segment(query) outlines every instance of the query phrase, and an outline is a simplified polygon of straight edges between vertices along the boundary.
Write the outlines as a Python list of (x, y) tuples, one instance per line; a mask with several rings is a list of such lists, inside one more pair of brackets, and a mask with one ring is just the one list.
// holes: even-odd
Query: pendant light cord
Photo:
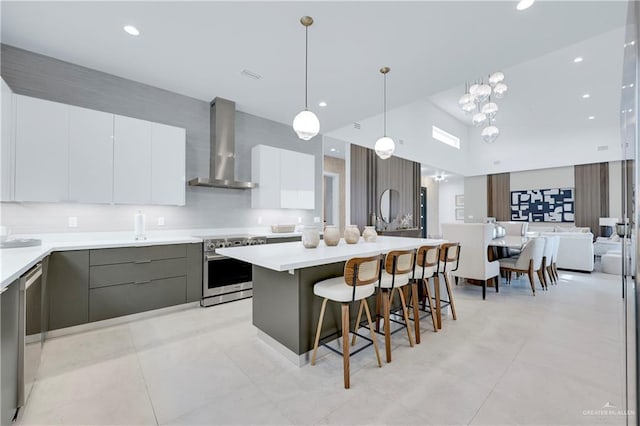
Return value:
[(386, 96), (387, 92), (386, 87), (386, 78), (387, 76), (385, 72), (384, 77), (384, 88), (383, 103), (384, 101), (383, 110), (383, 134), (385, 138), (387, 136), (386, 131)]
[(305, 110), (308, 110), (308, 26), (305, 26)]

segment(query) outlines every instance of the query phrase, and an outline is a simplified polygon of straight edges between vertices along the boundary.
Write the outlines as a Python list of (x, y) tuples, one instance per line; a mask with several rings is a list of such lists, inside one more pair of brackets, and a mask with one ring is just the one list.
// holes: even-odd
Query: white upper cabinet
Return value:
[(115, 115), (114, 122), (114, 167), (113, 199), (114, 203), (133, 204), (151, 204), (151, 122), (122, 116)]
[(151, 129), (151, 199), (154, 204), (164, 204), (185, 205), (186, 175), (185, 155), (186, 133), (185, 129), (152, 122)]
[(74, 202), (97, 203), (111, 203), (113, 195), (113, 129), (114, 123), (113, 114), (70, 106), (69, 111), (69, 199)]
[(14, 98), (13, 93), (4, 80), (1, 80), (1, 119), (0, 128), (1, 132), (0, 149), (0, 201), (12, 201), (14, 198), (14, 151), (15, 147), (14, 142), (14, 122), (13, 118), (14, 114)]
[(252, 208), (261, 208), (315, 209), (315, 157), (311, 155), (264, 145), (257, 145), (252, 150), (252, 181), (257, 182), (259, 187), (252, 190)]
[(54, 102), (13, 94), (3, 80), (2, 85), (2, 137), (0, 155), (1, 201), (71, 202), (92, 203), (157, 204), (185, 205), (186, 185), (185, 155), (186, 151), (186, 134), (185, 129)]
[(68, 148), (69, 126), (69, 109), (67, 105), (24, 96), (16, 95), (16, 119), (15, 183), (15, 201), (36, 201), (55, 202), (68, 200)]

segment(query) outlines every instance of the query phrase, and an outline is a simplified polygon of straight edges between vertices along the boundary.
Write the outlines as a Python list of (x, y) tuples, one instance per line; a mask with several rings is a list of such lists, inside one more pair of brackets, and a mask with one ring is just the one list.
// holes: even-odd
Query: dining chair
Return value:
[[(520, 255), (516, 258), (508, 258), (500, 259), (500, 270), (507, 274), (507, 280), (510, 284), (512, 272), (527, 273), (533, 294), (535, 297), (535, 283), (534, 272), (540, 271), (542, 264), (542, 260), (544, 252), (545, 240), (543, 237), (537, 237), (529, 240), (523, 247)], [(541, 280), (541, 285), (544, 290), (544, 284)]]

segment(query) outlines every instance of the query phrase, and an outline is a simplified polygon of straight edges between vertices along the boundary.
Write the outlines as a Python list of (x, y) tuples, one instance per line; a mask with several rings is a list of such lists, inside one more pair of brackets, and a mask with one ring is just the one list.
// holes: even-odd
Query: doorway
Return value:
[(340, 217), (340, 198), (339, 181), (340, 177), (339, 174), (330, 172), (323, 172), (323, 206), (324, 225), (334, 225), (339, 229), (341, 228)]

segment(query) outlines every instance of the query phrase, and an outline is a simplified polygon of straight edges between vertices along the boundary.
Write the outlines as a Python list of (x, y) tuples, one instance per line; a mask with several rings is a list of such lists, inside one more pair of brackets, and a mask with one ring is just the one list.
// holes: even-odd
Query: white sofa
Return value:
[(540, 236), (560, 236), (557, 262), (556, 263), (558, 268), (572, 270), (590, 272), (594, 270), (594, 257), (593, 234), (590, 232), (542, 232)]
[(494, 224), (466, 223), (451, 223), (442, 225), (443, 238), (450, 242), (459, 242), (461, 246), (458, 270), (450, 272), (455, 277), (473, 279), (483, 281), (486, 285), (486, 281), (499, 276), (500, 265), (498, 261), (488, 262), (488, 246), (493, 237)]

